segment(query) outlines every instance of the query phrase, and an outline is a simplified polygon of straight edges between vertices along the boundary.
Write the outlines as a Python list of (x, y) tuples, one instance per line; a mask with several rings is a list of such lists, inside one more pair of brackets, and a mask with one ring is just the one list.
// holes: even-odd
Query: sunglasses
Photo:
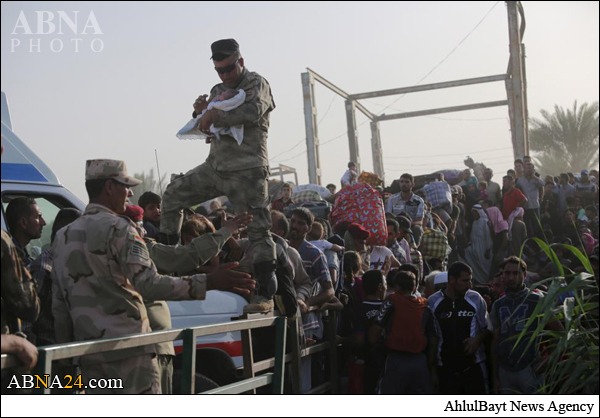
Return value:
[(215, 67), (216, 72), (219, 74), (225, 74), (230, 72), (234, 70), (239, 60), (239, 57), (236, 61), (229, 65), (224, 67)]

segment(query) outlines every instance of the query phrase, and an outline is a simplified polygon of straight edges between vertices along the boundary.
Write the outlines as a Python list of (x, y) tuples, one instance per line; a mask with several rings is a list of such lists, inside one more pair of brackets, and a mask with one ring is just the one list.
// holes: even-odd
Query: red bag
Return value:
[(332, 225), (345, 221), (359, 223), (370, 232), (370, 236), (366, 243), (370, 245), (378, 245), (385, 246), (387, 239), (387, 229), (384, 205), (382, 200), (378, 191), (368, 184), (364, 183), (359, 183), (345, 187), (337, 194), (330, 218)]

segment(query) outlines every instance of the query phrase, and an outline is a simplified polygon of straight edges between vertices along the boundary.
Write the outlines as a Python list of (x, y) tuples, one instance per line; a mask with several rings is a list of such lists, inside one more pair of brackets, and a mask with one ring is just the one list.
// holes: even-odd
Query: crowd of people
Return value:
[[(493, 181), (492, 169), (484, 169), (479, 179), (467, 168), (457, 184), (451, 185), (441, 176), (416, 191), (414, 177), (407, 172), (399, 178), (399, 193), (378, 195), (375, 204), (383, 208), (386, 240), (375, 245), (367, 225), (354, 221), (331, 222), (295, 202), (292, 184), (285, 184), (278, 196), (268, 196), (268, 163), (266, 142), (270, 113), (275, 107), (268, 82), (256, 73), (247, 71), (236, 40), (224, 39), (211, 44), (212, 60), (222, 82), (195, 101), (193, 117), (198, 117), (198, 129), (206, 134), (211, 147), (207, 161), (171, 181), (163, 196), (147, 191), (132, 205), (133, 188), (141, 182), (128, 175), (125, 162), (117, 160), (87, 160), (85, 179), (89, 202), (84, 212), (66, 208), (60, 211), (52, 224), (52, 245), (35, 258), (26, 250), (30, 240), (39, 238), (46, 222), (35, 200), (24, 196), (11, 200), (5, 212), (11, 236), (2, 231), (2, 352), (15, 352), (29, 370), (36, 363), (36, 346), (121, 336), (172, 328), (166, 300), (203, 299), (209, 289), (233, 291), (247, 297), (246, 314), (276, 312), (301, 319), (303, 340), (308, 346), (324, 339), (323, 312), (339, 310), (340, 374), (344, 393), (389, 394), (532, 394), (542, 386), (538, 346), (514, 341), (544, 293), (530, 285), (556, 274), (552, 262), (526, 238), (530, 237), (573, 245), (587, 255), (598, 276), (598, 171), (582, 170), (578, 179), (570, 173), (540, 178), (530, 158), (515, 161), (515, 168), (502, 177), (502, 186)], [(172, 342), (82, 356), (77, 363), (84, 379), (122, 378), (124, 389), (113, 393), (173, 393), (173, 347)], [(301, 391), (308, 392), (321, 378), (325, 367), (319, 355), (301, 359)], [(207, 104), (232, 89), (245, 91), (244, 102), (226, 111)], [(341, 180), (340, 194), (360, 180), (355, 164), (351, 162)], [(561, 262), (574, 271), (582, 271), (580, 260), (564, 251)], [(211, 206), (210, 212), (198, 204), (224, 194), (230, 201)], [(548, 329), (561, 330), (560, 321), (546, 323)], [(110, 393), (111, 389), (90, 389), (87, 393)], [(238, 127), (236, 137), (225, 128)], [(335, 194), (338, 187), (330, 183), (327, 188)]]

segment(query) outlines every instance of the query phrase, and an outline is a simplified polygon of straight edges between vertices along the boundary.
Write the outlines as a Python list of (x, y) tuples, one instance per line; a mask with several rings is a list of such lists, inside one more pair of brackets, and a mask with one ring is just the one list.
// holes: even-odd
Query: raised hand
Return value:
[(207, 274), (207, 290), (221, 290), (230, 291), (245, 296), (249, 295), (256, 285), (256, 281), (247, 273), (234, 270), (233, 269), (239, 266), (239, 263), (236, 262), (219, 265), (212, 273)]
[(193, 105), (194, 110), (196, 113), (198, 115), (207, 108), (208, 104), (207, 99), (208, 95), (204, 94), (204, 95), (199, 96), (196, 100)]
[(246, 227), (253, 219), (253, 215), (247, 212), (238, 215), (233, 218), (228, 219), (223, 222), (222, 226), (226, 227), (232, 230), (235, 230)]

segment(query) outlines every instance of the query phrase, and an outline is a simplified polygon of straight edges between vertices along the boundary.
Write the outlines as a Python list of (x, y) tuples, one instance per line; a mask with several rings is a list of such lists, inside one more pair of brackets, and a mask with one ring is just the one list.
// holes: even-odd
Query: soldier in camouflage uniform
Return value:
[[(218, 254), (224, 245), (239, 228), (244, 226), (251, 221), (251, 215), (245, 213), (228, 221), (218, 231), (195, 238), (189, 245), (170, 246), (159, 243), (152, 239), (145, 236), (142, 228), (141, 233), (138, 223), (138, 232), (143, 236), (149, 251), (150, 257), (154, 262), (158, 271), (165, 274), (178, 270), (191, 271), (202, 265)], [(157, 361), (159, 365), (159, 373), (161, 390), (162, 394), (173, 394), (173, 362), (175, 355), (173, 342), (164, 342), (156, 344)], [(170, 330), (172, 326), (170, 311), (165, 301), (153, 301), (143, 300), (148, 314), (150, 325), (153, 331)], [(144, 210), (134, 205), (128, 205), (126, 215), (136, 224), (143, 219)], [(139, 208), (139, 217), (135, 217), (134, 208)]]
[[(221, 135), (219, 139), (212, 139), (209, 156), (205, 162), (170, 183), (162, 198), (161, 238), (167, 242), (174, 243), (181, 228), (183, 216), (182, 209), (221, 195), (227, 195), (237, 213), (247, 211), (253, 215), (253, 221), (248, 227), (248, 234), (253, 250), (253, 273), (258, 283), (258, 293), (251, 298), (250, 303), (244, 308), (245, 312), (268, 312), (274, 307), (272, 298), (278, 285), (275, 276), (275, 245), (270, 234), (270, 221), (268, 187), (269, 165), (267, 153), (267, 135), (270, 113), (275, 107), (269, 83), (258, 74), (247, 70), (237, 42), (231, 38), (214, 42), (211, 46), (213, 63), (222, 83), (212, 87), (209, 100), (229, 89), (243, 89), (246, 94), (245, 102), (235, 109), (226, 112), (214, 109), (207, 110), (199, 121), (199, 129), (208, 134), (211, 124), (218, 128), (244, 125), (244, 140), (239, 146), (234, 138), (228, 135)], [(195, 101), (193, 118), (207, 108), (206, 94)]]
[[(255, 283), (247, 274), (230, 270), (236, 265), (224, 266), (209, 275), (200, 274), (184, 277), (172, 277), (158, 274), (144, 241), (137, 231), (134, 223), (123, 216), (128, 198), (133, 195), (130, 188), (141, 182), (128, 176), (124, 162), (113, 160), (88, 160), (86, 164), (86, 187), (90, 201), (82, 217), (59, 231), (53, 244), (54, 266), (52, 273), (53, 285), (53, 309), (57, 342), (82, 341), (151, 332), (144, 300), (175, 300), (204, 299), (207, 290), (216, 289), (236, 291), (241, 294), (249, 294)], [(158, 369), (154, 345), (124, 349), (83, 356), (79, 361), (84, 382), (87, 386), (90, 379), (122, 379), (123, 389), (100, 389), (86, 388), (86, 393), (126, 393), (131, 394), (160, 393)]]
[(33, 323), (38, 317), (40, 310), (40, 303), (30, 274), (24, 267), (10, 236), (2, 229), (1, 234), (2, 241), (1, 248), (1, 334), (12, 334), (20, 331), (20, 321), (25, 320)]
[[(172, 341), (157, 343), (155, 346), (160, 385), (161, 394), (173, 394), (173, 362), (175, 355), (174, 346)], [(148, 300), (144, 299), (144, 304), (147, 312), (150, 328), (154, 331), (162, 331), (172, 329), (171, 315), (168, 306), (164, 300)], [(144, 209), (136, 205), (127, 205), (124, 215), (133, 221), (136, 225), (139, 234), (145, 241), (148, 247), (150, 256), (155, 263), (159, 272), (161, 268), (152, 256), (151, 246), (148, 243), (153, 241), (150, 239), (146, 239), (146, 232), (143, 226)]]
[[(21, 320), (33, 322), (37, 319), (40, 312), (40, 302), (35, 289), (34, 283), (29, 272), (24, 266), (17, 249), (10, 235), (5, 231), (1, 229), (1, 271), (0, 280), (1, 284), (0, 319), (0, 332), (2, 336), (2, 353), (14, 353), (25, 363), (29, 371), (37, 361), (37, 350), (24, 338), (20, 338), (25, 335), (21, 333)], [(13, 392), (7, 389), (13, 375), (10, 369), (3, 369), (0, 374), (0, 391), (4, 394)], [(2, 144), (0, 154), (5, 150)], [(19, 333), (19, 335), (9, 335)]]
[(220, 252), (229, 239), (236, 233), (238, 229), (246, 225), (251, 222), (252, 216), (246, 212), (224, 222), (220, 229), (213, 233), (207, 233), (193, 239), (189, 244), (172, 246), (159, 243), (151, 239), (146, 239), (146, 243), (151, 257), (157, 267), (157, 270), (162, 273), (170, 273), (178, 270), (185, 271), (192, 271), (204, 264)]

